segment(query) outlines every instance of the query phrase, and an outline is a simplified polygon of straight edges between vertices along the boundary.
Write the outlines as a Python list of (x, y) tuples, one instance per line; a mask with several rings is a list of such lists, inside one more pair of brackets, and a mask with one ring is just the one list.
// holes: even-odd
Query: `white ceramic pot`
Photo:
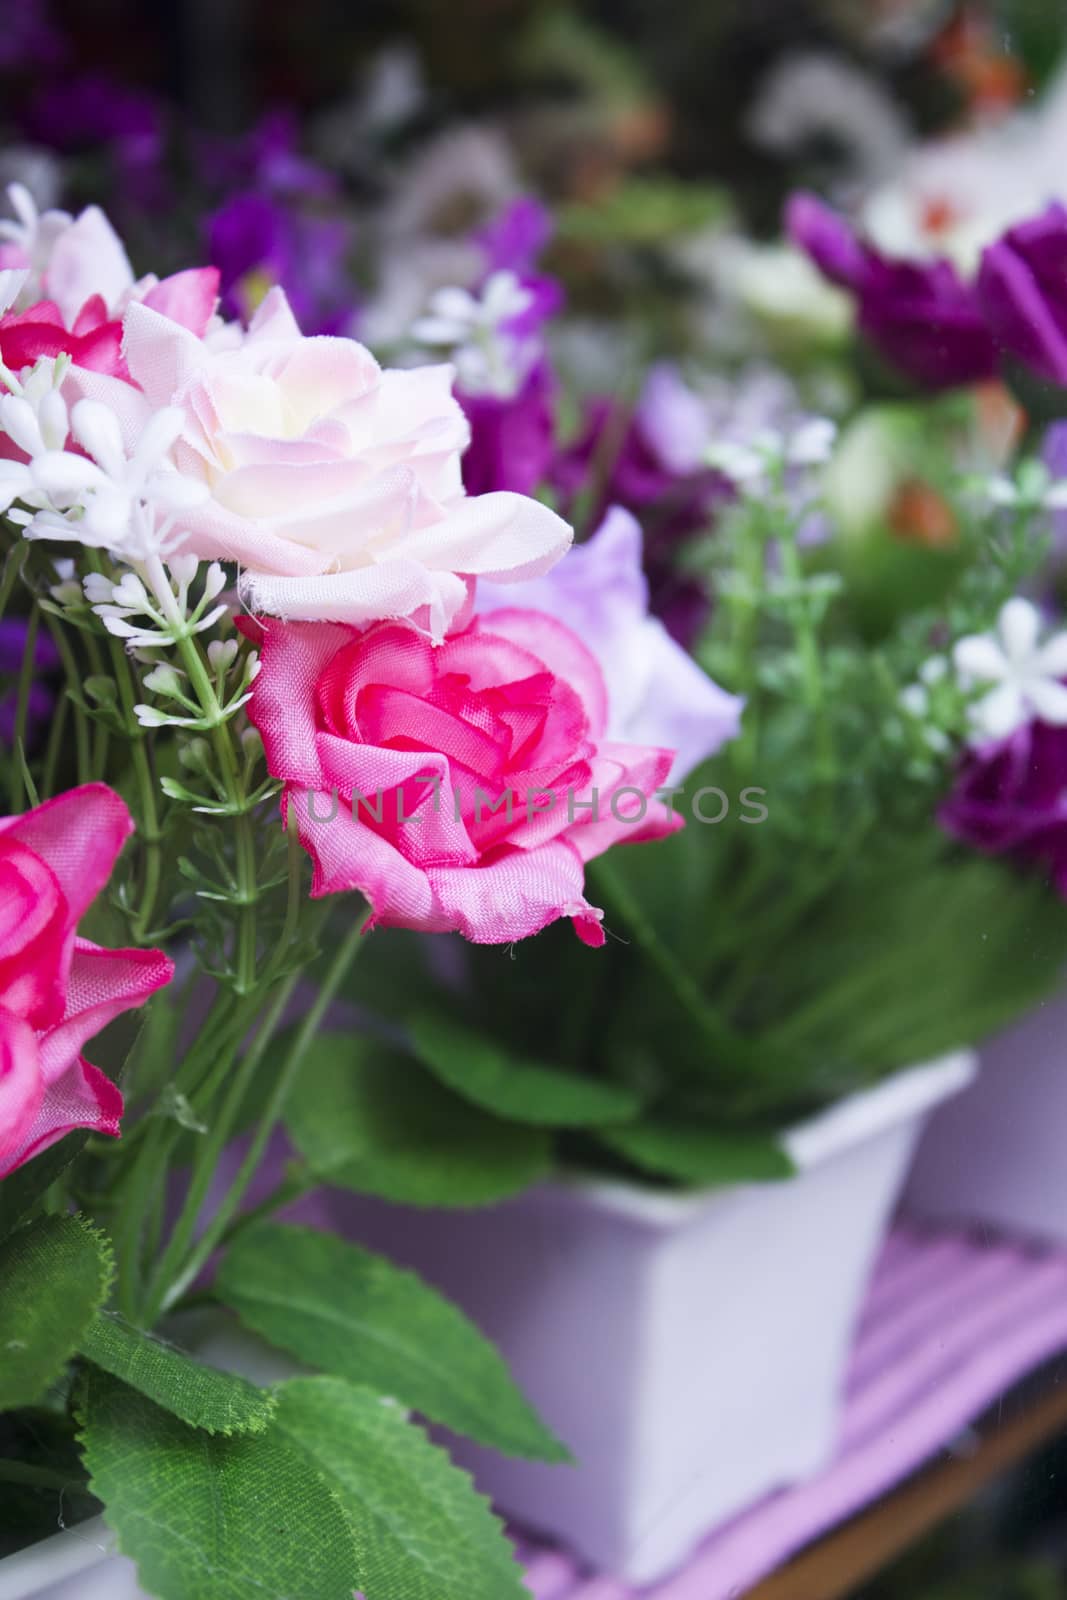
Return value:
[(868, 1275), (926, 1115), (971, 1080), (975, 1060), (961, 1053), (899, 1075), (795, 1128), (783, 1139), (799, 1170), (793, 1179), (680, 1197), (617, 1182), (558, 1181), (481, 1212), (424, 1212), (337, 1193), (331, 1225), (419, 1271), (464, 1308), (504, 1353), (520, 1385), (573, 1452), (578, 1466), (554, 1467), (508, 1460), (460, 1441), (449, 1445), (503, 1511), (537, 1531), (561, 1540), (596, 1567), (636, 1584), (652, 1582), (677, 1566), (711, 1528), (773, 1489), (810, 1476), (834, 1454), (844, 1367)]
[(1058, 1242), (1067, 1242), (1067, 1172), (1064, 1165), (1064, 1135), (1067, 1128), (1067, 995), (1066, 991), (1049, 1000), (981, 1050), (977, 1078), (965, 1092), (930, 1118), (905, 1194), (904, 1207), (913, 1215), (934, 1219), (978, 1223)]

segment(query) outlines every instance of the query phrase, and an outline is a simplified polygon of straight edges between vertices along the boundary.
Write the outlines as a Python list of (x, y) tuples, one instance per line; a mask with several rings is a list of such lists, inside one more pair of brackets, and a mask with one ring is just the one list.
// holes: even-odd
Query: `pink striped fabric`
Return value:
[(1018, 1380), (1067, 1346), (1067, 1252), (900, 1226), (888, 1240), (872, 1283), (851, 1362), (841, 1443), (836, 1461), (817, 1478), (767, 1499), (711, 1534), (684, 1571), (642, 1592), (582, 1570), (563, 1553), (519, 1541), (528, 1590), (535, 1600), (660, 1600), (735, 1600), (803, 1547), (868, 1504), (948, 1446), (963, 1429)]

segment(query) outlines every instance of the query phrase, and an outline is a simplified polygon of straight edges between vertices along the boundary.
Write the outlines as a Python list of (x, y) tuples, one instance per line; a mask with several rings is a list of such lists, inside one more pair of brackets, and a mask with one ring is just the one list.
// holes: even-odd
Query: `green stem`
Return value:
[[(365, 917), (355, 920), (340, 944), (314, 1001), (297, 1029), (247, 1153), (227, 1194), (175, 1279), (164, 1291), (161, 1299), (150, 1308), (154, 1315), (168, 1308), (195, 1279), (221, 1241), (257, 1169), (293, 1087), (305, 1054), (360, 946), (365, 927), (372, 913), (368, 910)], [(282, 988), (281, 994), (286, 998), (295, 981), (295, 975)], [(250, 1056), (262, 1054), (258, 1035)], [(276, 1003), (273, 1014), (275, 1022), (279, 1013)]]
[(654, 965), (665, 985), (706, 1042), (713, 1056), (737, 1063), (745, 1053), (746, 1045), (707, 1003), (699, 985), (662, 940), (612, 864), (602, 855), (587, 866), (587, 876), (602, 889), (604, 897), (614, 903), (634, 942)]
[(209, 722), (211, 739), (221, 775), (226, 800), (233, 813), (235, 833), (235, 870), (238, 916), (234, 988), (241, 995), (251, 994), (256, 982), (256, 903), (258, 899), (254, 824), (247, 805), (247, 794), (229, 720), (224, 720), (215, 680), (176, 600), (161, 561), (156, 557), (145, 563), (145, 575), (168, 623), (173, 629), (177, 650), (203, 717)]
[(144, 733), (134, 713), (135, 691), (128, 657), (120, 641), (109, 636), (110, 657), (131, 749), (131, 759), (137, 791), (138, 814), (138, 840), (142, 848), (144, 868), (137, 911), (132, 925), (138, 943), (144, 943), (151, 928), (161, 883), (162, 861), (162, 843), (156, 783)]
[(27, 1486), (66, 1491), (87, 1489), (84, 1480), (70, 1474), (12, 1459), (0, 1459), (0, 1481)]
[(88, 717), (76, 698), (80, 698), (82, 677), (65, 628), (52, 615), (46, 615), (46, 624), (61, 660), (66, 680), (66, 703), (73, 708), (75, 727), (75, 754), (77, 775), (79, 784), (87, 783), (94, 775), (90, 745), (90, 727)]

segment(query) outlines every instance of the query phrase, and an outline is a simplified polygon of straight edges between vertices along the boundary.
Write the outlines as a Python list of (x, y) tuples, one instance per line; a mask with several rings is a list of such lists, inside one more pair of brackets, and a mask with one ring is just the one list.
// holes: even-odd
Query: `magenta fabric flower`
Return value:
[(792, 241), (809, 255), (826, 277), (855, 295), (859, 327), (885, 359), (924, 388), (935, 389), (979, 382), (995, 377), (999, 363), (996, 344), (983, 318), (975, 288), (962, 281), (949, 261), (890, 260), (858, 237), (844, 218), (810, 194), (798, 193), (789, 198), (785, 225)]
[(362, 633), (345, 626), (272, 623), (244, 626), (260, 638), (262, 666), (248, 711), (264, 740), (270, 772), (285, 783), (284, 807), (295, 804), (301, 841), (314, 861), (313, 896), (358, 888), (371, 902), (374, 924), (460, 932), (475, 943), (506, 943), (535, 934), (559, 917), (569, 917), (583, 942), (598, 947), (604, 940), (600, 912), (584, 898), (584, 863), (617, 842), (659, 838), (682, 824), (654, 794), (669, 774), (673, 751), (614, 742), (606, 737), (609, 709), (601, 670), (581, 641), (562, 624), (538, 612), (506, 608), (481, 617), (436, 648), (409, 627), (385, 622)]
[(1012, 228), (983, 252), (977, 283), (978, 300), (993, 337), (1002, 350), (1054, 384), (1067, 387), (1067, 209), (1056, 202), (1043, 213)]
[(0, 1178), (77, 1127), (117, 1136), (123, 1102), (116, 1085), (81, 1055), (82, 1046), (122, 1012), (140, 1005), (173, 976), (173, 963), (158, 950), (105, 949), (77, 936), (77, 923), (106, 882), (133, 824), (123, 800), (104, 784), (90, 784), (63, 794), (20, 816), (0, 819)]

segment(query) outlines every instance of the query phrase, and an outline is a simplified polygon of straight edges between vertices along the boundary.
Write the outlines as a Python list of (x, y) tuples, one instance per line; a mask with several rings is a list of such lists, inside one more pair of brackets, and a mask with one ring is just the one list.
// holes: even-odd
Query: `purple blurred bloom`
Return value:
[(52, 24), (46, 0), (7, 0), (0, 36), (0, 71), (25, 70), (33, 68), (56, 67), (67, 55), (67, 43), (61, 32)]
[(1057, 891), (1067, 898), (1067, 728), (1035, 720), (1000, 742), (972, 752), (965, 757), (954, 790), (941, 809), (941, 824), (954, 835), (987, 855), (1010, 855), (1047, 864)]
[(796, 193), (788, 201), (785, 226), (792, 241), (809, 255), (825, 276), (856, 297), (859, 328), (886, 359), (924, 388), (935, 389), (979, 382), (994, 377), (999, 366), (996, 345), (984, 321), (975, 288), (964, 283), (947, 260), (923, 262), (889, 259), (858, 238), (844, 218), (810, 194)]
[(715, 509), (731, 497), (731, 487), (718, 472), (698, 464), (700, 455), (694, 452), (693, 415), (675, 431), (667, 425), (664, 387), (652, 374), (636, 409), (606, 397), (595, 398), (586, 407), (585, 426), (578, 440), (556, 457), (551, 474), (565, 513), (575, 514), (582, 494), (593, 488), (590, 522), (599, 524), (610, 505), (620, 505), (636, 515), (645, 533), (645, 565), (650, 584), (652, 608), (680, 644), (691, 645), (707, 618), (710, 608), (705, 589), (695, 578), (680, 575), (675, 564), (679, 549), (693, 536), (708, 531)]
[(122, 84), (102, 74), (89, 73), (72, 79), (64, 78), (43, 83), (35, 92), (25, 114), (26, 130), (36, 142), (61, 151), (79, 153), (87, 146), (120, 142), (159, 141), (162, 135), (163, 117), (160, 105), (149, 93)]
[[(0, 676), (7, 688), (0, 695), (0, 743), (9, 748), (13, 747), (18, 706), (17, 680), (21, 671), (27, 638), (28, 625), (25, 618), (0, 618)], [(32, 749), (50, 719), (55, 701), (54, 689), (44, 679), (56, 672), (60, 664), (56, 646), (47, 634), (38, 634), (34, 654), (35, 678), (31, 684), (27, 705), (27, 744)]]
[(277, 108), (267, 113), (248, 133), (237, 138), (208, 135), (195, 135), (194, 149), (215, 185), (224, 192), (247, 189), (266, 190), (275, 195), (289, 195), (302, 199), (332, 199), (339, 193), (339, 184), (335, 175), (302, 155), (300, 151), (300, 123), (290, 109)]
[(1059, 386), (1067, 385), (1067, 209), (1056, 202), (1040, 215), (1010, 229), (983, 253), (976, 285), (978, 300), (992, 335), (1002, 350), (1017, 359), (1040, 376)]
[(554, 225), (550, 212), (533, 196), (524, 196), (517, 199), (473, 236), (483, 250), (486, 258), (486, 274), (507, 269), (520, 276), (533, 271), (552, 234)]
[(455, 393), (471, 425), (471, 442), (462, 459), (464, 487), (471, 496), (505, 489), (524, 495), (533, 494), (547, 476), (555, 450), (555, 382), (547, 364), (543, 359), (534, 366), (516, 396), (504, 398), (488, 393), (471, 396), (458, 389)]
[(260, 191), (235, 194), (207, 220), (209, 260), (220, 269), (223, 314), (247, 319), (255, 309), (266, 285), (279, 285), (285, 290), (299, 323), (306, 333), (335, 333), (345, 330), (354, 312), (355, 298), (347, 267), (351, 231), (344, 219), (304, 215), (284, 202)]
[[(649, 615), (649, 587), (642, 568), (642, 531), (634, 516), (618, 507), (611, 509), (591, 540), (573, 547), (549, 573), (522, 585), (521, 605), (553, 615), (578, 634), (599, 661), (608, 689), (610, 739), (678, 751), (670, 779), (676, 783), (738, 733), (744, 700), (721, 689), (670, 636), (659, 620)], [(479, 581), (475, 607), (481, 613), (517, 604), (514, 590)]]

